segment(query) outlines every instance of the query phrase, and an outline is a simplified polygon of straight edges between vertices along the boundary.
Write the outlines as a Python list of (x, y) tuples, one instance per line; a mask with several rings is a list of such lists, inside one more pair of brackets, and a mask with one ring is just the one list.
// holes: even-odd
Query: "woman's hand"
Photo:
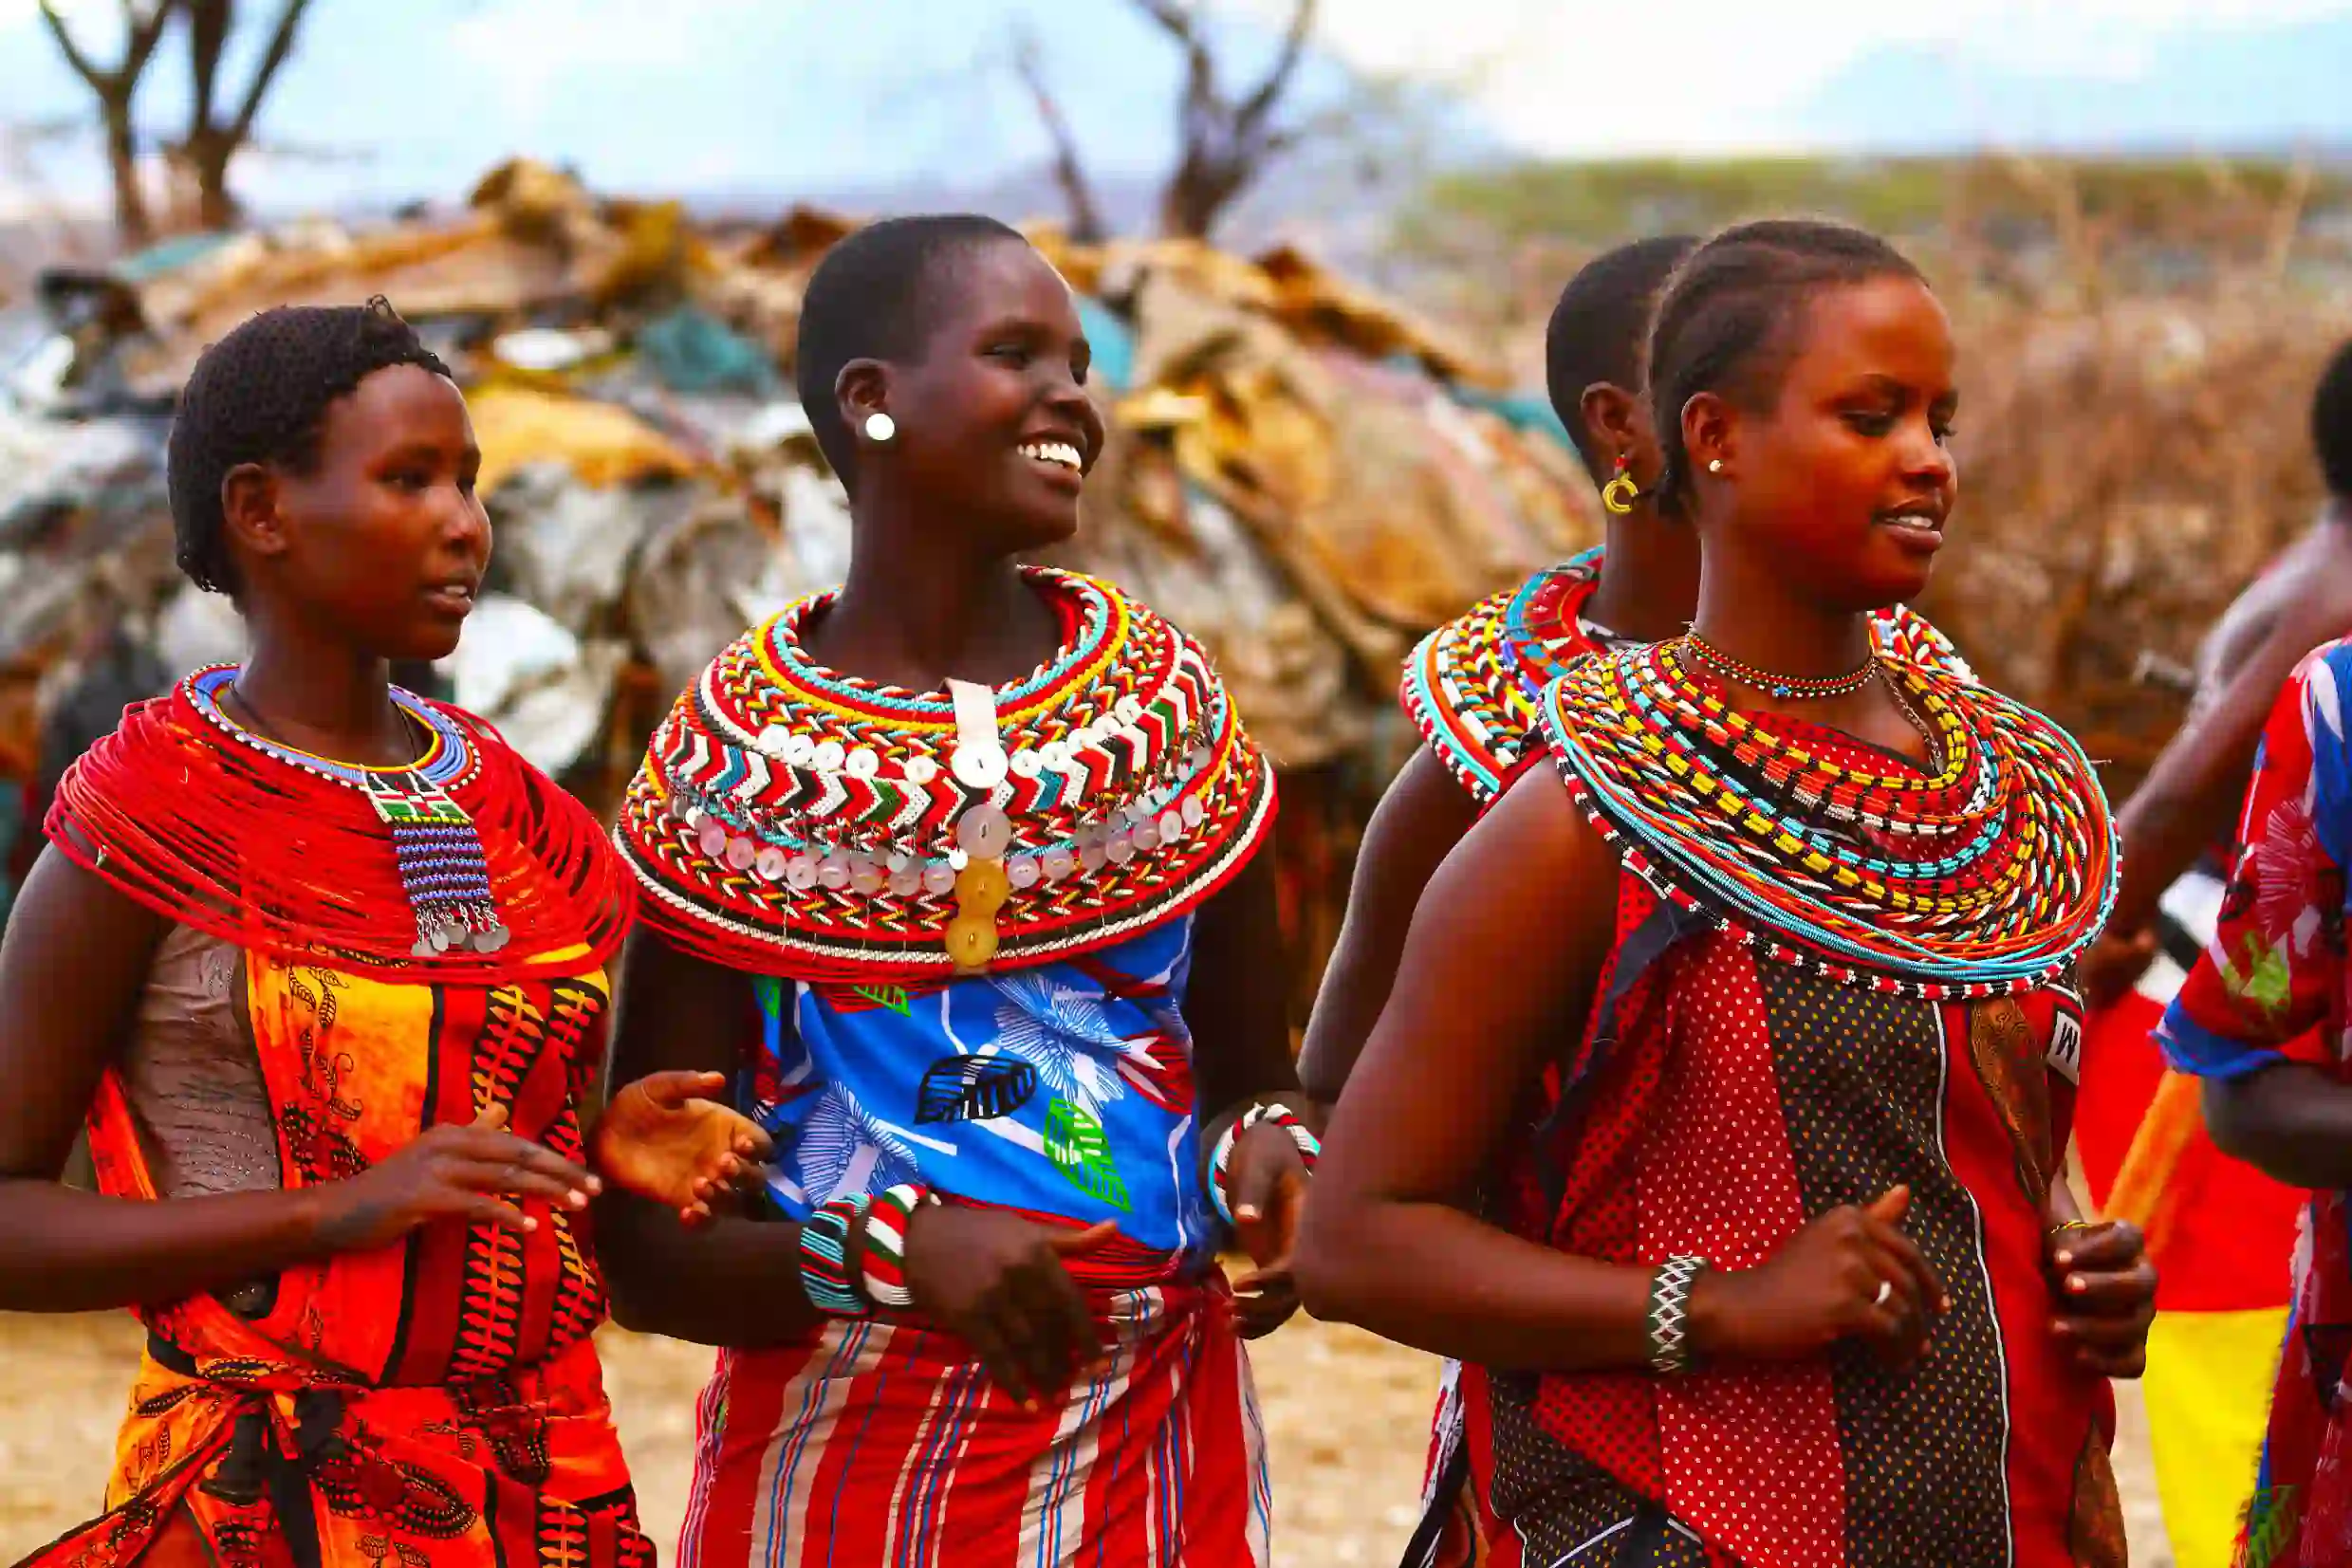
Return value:
[(2141, 1232), (2127, 1221), (2059, 1227), (2046, 1238), (2046, 1255), (2057, 1311), (2052, 1329), (2085, 1370), (2109, 1377), (2135, 1378), (2144, 1372), (2146, 1337), (2154, 1317), (2158, 1272), (2146, 1256)]
[(525, 1231), (536, 1228), (536, 1222), (504, 1197), (536, 1197), (574, 1211), (583, 1209), (600, 1188), (598, 1178), (546, 1148), (507, 1132), (507, 1109), (494, 1105), (468, 1124), (439, 1124), (361, 1174), (317, 1187), (322, 1208), (316, 1232), (319, 1245), (329, 1252), (363, 1251), (386, 1245), (429, 1223), (453, 1218)]
[(1237, 1240), (1255, 1266), (1234, 1282), (1241, 1337), (1250, 1340), (1270, 1334), (1298, 1311), (1299, 1301), (1291, 1271), (1298, 1224), (1311, 1174), (1295, 1141), (1283, 1126), (1266, 1119), (1238, 1135), (1227, 1167), (1227, 1197), (1233, 1215)]
[(723, 1196), (755, 1179), (755, 1166), (772, 1153), (772, 1142), (756, 1124), (711, 1097), (725, 1091), (727, 1078), (718, 1072), (665, 1071), (643, 1076), (616, 1092), (596, 1127), (590, 1153), (597, 1169), (620, 1188), (676, 1210), (681, 1223), (692, 1227), (708, 1222)]
[(1750, 1270), (1702, 1273), (1693, 1286), (1689, 1306), (1700, 1354), (1711, 1358), (1778, 1361), (1812, 1356), (1846, 1337), (1863, 1339), (1890, 1365), (1908, 1366), (1923, 1352), (1933, 1319), (1950, 1306), (1943, 1285), (1914, 1243), (1898, 1228), (1910, 1201), (1908, 1188), (1897, 1187), (1865, 1207), (1841, 1206), (1812, 1220), (1766, 1263)]
[(928, 1204), (917, 1209), (907, 1227), (903, 1248), (906, 1282), (917, 1310), (968, 1342), (995, 1379), (1027, 1410), (1038, 1409), (1038, 1394), (1066, 1387), (1074, 1372), (1091, 1372), (1102, 1363), (1105, 1350), (1083, 1294), (1068, 1274), (1063, 1260), (1097, 1249), (1117, 1233), (1110, 1220), (1081, 1231), (1044, 1227), (1000, 1209)]

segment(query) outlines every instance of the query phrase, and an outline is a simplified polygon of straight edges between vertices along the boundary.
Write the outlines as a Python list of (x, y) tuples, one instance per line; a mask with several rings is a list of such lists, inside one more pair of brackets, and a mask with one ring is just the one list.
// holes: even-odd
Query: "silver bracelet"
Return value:
[(1688, 1298), (1697, 1275), (1710, 1266), (1707, 1259), (1685, 1256), (1671, 1258), (1655, 1271), (1651, 1282), (1646, 1322), (1650, 1367), (1656, 1373), (1666, 1376), (1688, 1371), (1695, 1356), (1689, 1330)]

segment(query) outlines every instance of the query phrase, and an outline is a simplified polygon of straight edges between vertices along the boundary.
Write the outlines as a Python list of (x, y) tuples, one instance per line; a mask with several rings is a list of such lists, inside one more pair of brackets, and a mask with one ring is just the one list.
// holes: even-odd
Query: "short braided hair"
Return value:
[(930, 289), (946, 263), (981, 246), (1007, 241), (1028, 244), (1020, 233), (998, 220), (976, 214), (921, 214), (880, 220), (848, 234), (830, 249), (810, 276), (802, 302), (795, 356), (795, 387), (824, 456), (846, 488), (854, 488), (856, 445), (840, 411), (835, 386), (843, 368), (855, 360), (905, 360), (918, 356), (938, 317), (938, 302)]
[(240, 465), (268, 462), (300, 473), (315, 465), (327, 409), (375, 371), (409, 363), (447, 378), (452, 373), (380, 295), (361, 306), (273, 308), (256, 315), (204, 350), (183, 389), (168, 440), (167, 479), (179, 568), (200, 589), (235, 595), (240, 586), (226, 535), (222, 490), (225, 476)]
[(1609, 454), (1593, 450), (1581, 415), (1584, 389), (1602, 381), (1638, 393), (1640, 387), (1643, 347), (1658, 295), (1675, 269), (1700, 243), (1695, 235), (1673, 235), (1641, 239), (1608, 250), (1586, 264), (1565, 286), (1548, 319), (1546, 336), (1546, 377), (1549, 401), (1597, 484), (1608, 480)]
[(1647, 366), (1654, 422), (1662, 458), (1658, 493), (1664, 505), (1685, 504), (1693, 475), (1681, 426), (1682, 409), (1700, 392), (1715, 392), (1750, 409), (1763, 407), (1778, 395), (1795, 327), (1812, 294), (1890, 276), (1924, 282), (1920, 269), (1884, 240), (1859, 229), (1821, 220), (1765, 220), (1730, 228), (1700, 246), (1676, 268), (1660, 300), (1649, 338)]
[(2310, 419), (2311, 439), (2330, 495), (2352, 501), (2352, 341), (2348, 341), (2336, 351), (2323, 373), (2313, 397)]

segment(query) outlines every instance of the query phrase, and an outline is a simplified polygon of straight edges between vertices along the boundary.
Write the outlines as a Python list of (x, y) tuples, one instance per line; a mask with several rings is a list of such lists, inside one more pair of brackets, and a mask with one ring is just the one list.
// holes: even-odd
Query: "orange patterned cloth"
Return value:
[[(442, 1221), (382, 1248), (300, 1264), (280, 1274), (269, 1310), (250, 1321), (209, 1295), (140, 1311), (151, 1334), (101, 1517), (26, 1559), (46, 1568), (126, 1564), (194, 1525), (223, 1568), (408, 1568), (465, 1564), (653, 1568), (590, 1337), (606, 1311), (582, 1220), (532, 1199), (533, 1232)], [(488, 987), (391, 983), (249, 951), (245, 977), (255, 1044), (279, 1138), (283, 1184), (290, 1190), (355, 1174), (415, 1140), (425, 1128), (506, 1106), (513, 1132), (583, 1162), (578, 1103), (599, 1063), (610, 987), (594, 960), (579, 950), (545, 955), (542, 977)], [(120, 1082), (109, 1074), (90, 1113), (92, 1148), (102, 1190), (123, 1199), (157, 1199)]]

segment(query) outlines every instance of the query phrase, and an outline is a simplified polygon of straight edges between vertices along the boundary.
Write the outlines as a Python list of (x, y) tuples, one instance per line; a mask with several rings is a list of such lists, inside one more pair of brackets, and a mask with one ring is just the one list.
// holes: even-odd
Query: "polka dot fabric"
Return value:
[(1846, 1501), (1843, 1560), (1851, 1568), (1909, 1568), (1921, 1563), (2000, 1563), (2009, 1545), (2003, 1468), (1992, 1462), (2007, 1447), (2000, 1341), (1988, 1277), (1977, 1245), (1977, 1206), (1940, 1153), (1940, 1103), (1947, 1047), (1935, 1006), (1839, 986), (1779, 965), (1762, 970), (1762, 991), (1791, 1148), (1807, 1213), (1870, 1201), (1896, 1184), (1912, 1189), (1903, 1227), (1950, 1290), (1954, 1309), (1935, 1325), (1931, 1354), (1911, 1372), (1892, 1372), (1860, 1345), (1842, 1346), (1831, 1357)]
[(2073, 1371), (2048, 1334), (2049, 1296), (2041, 1263), (2042, 1198), (2061, 1084), (2042, 1085), (2059, 1007), (2040, 989), (1979, 1016), (1969, 1002), (1899, 997), (1779, 964), (1679, 909), (1634, 876), (1620, 876), (1615, 948), (1583, 1035), (1563, 1050), (1505, 1166), (1499, 1211), (1513, 1230), (1577, 1255), (1646, 1265), (1692, 1252), (1730, 1268), (1770, 1258), (1810, 1217), (1905, 1183), (1915, 1194), (1907, 1225), (1954, 1298), (1922, 1365), (1895, 1374), (1856, 1350), (1787, 1366), (1715, 1365), (1669, 1380), (1639, 1373), (1555, 1374), (1497, 1384), (1493, 1444), (1474, 1483), (1528, 1544), (1526, 1562), (1610, 1562), (1635, 1540), (1631, 1526), (1578, 1558), (1566, 1555), (1647, 1505), (1697, 1536), (1712, 1561), (1777, 1568), (2107, 1568), (2098, 1548), (2111, 1479), (2084, 1445), (2105, 1447), (2104, 1385)]
[[(1673, 990), (1669, 1029), (1675, 1041), (1669, 1089), (1641, 1161), (1641, 1250), (1646, 1260), (1694, 1253), (1730, 1270), (1762, 1264), (1800, 1229), (1809, 1211), (1789, 1131), (1784, 1127), (1765, 997), (1753, 956), (1728, 938), (1704, 943)], [(1658, 1426), (1666, 1460), (1668, 1505), (1708, 1536), (1750, 1559), (1799, 1568), (1836, 1568), (1842, 1561), (1840, 1522), (1847, 1511), (1837, 1411), (1828, 1365), (1800, 1363), (1774, 1367), (1719, 1366), (1658, 1383)], [(1774, 1485), (1759, 1488), (1747, 1467), (1724, 1465), (1722, 1455), (1771, 1453)]]
[(1605, 1564), (1612, 1568), (1741, 1568), (1740, 1559), (1722, 1549), (1711, 1549), (1694, 1529), (1671, 1520), (1656, 1503), (1621, 1483), (1600, 1465), (1561, 1442), (1534, 1414), (1529, 1379), (1496, 1377), (1491, 1395), (1491, 1485), (1487, 1496), (1492, 1519), (1491, 1538), (1516, 1547), (1525, 1568), (1561, 1564)]

